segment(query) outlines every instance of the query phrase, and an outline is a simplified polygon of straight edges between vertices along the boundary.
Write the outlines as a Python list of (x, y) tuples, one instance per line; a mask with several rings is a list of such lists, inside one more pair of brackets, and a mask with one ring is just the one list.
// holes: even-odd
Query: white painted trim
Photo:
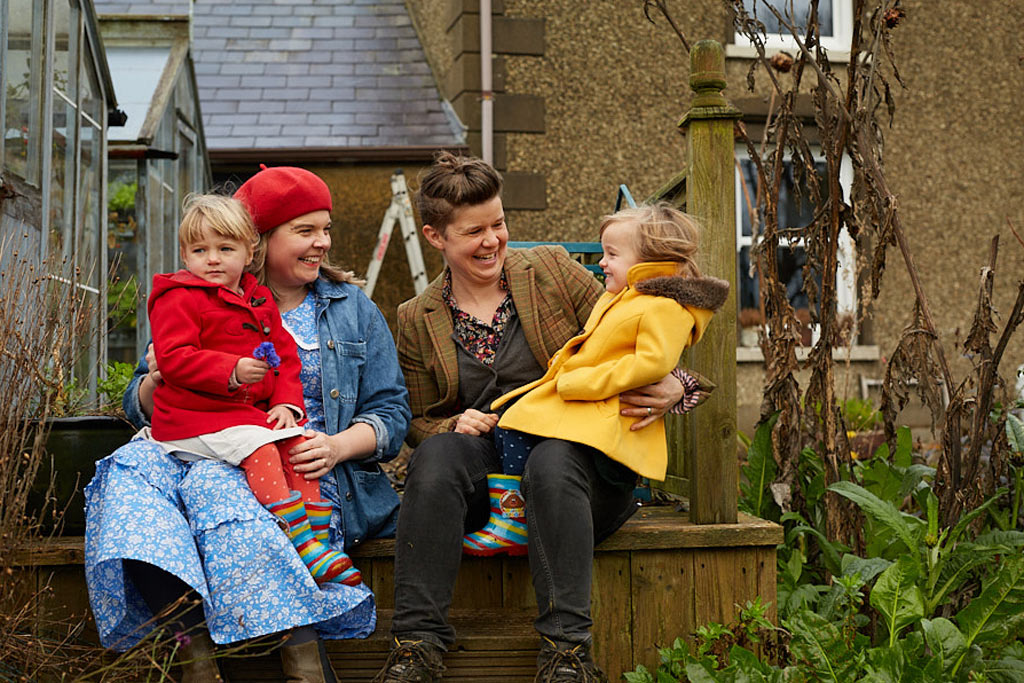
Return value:
[[(738, 59), (756, 59), (758, 56), (757, 50), (752, 46), (748, 44), (728, 44), (724, 46), (725, 48), (725, 54), (727, 58)], [(838, 49), (834, 50), (827, 50), (827, 55), (830, 63), (848, 63), (850, 60), (850, 53), (848, 49)], [(795, 48), (773, 47), (765, 45), (765, 55), (767, 59), (771, 59), (775, 55), (782, 52), (787, 52), (795, 57)]]
[[(832, 352), (833, 362), (876, 362), (881, 359), (880, 347), (876, 345), (855, 345), (851, 347), (835, 347)], [(764, 363), (763, 353), (759, 347), (737, 347), (737, 363)], [(798, 361), (805, 361), (809, 356), (812, 347), (796, 347), (796, 357)]]

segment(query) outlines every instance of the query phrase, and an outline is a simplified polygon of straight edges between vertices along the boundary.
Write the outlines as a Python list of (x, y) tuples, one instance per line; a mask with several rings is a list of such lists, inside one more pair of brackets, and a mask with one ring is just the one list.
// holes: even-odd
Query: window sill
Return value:
[[(725, 54), (727, 58), (746, 59), (756, 59), (758, 55), (757, 51), (753, 46), (749, 45), (727, 44), (725, 47)], [(850, 57), (850, 52), (841, 50), (826, 50), (830, 63), (849, 63)], [(796, 48), (785, 47), (781, 46), (765, 46), (765, 55), (768, 59), (781, 52), (787, 52), (795, 57)]]
[[(856, 345), (852, 347), (841, 347), (833, 349), (833, 360), (837, 362), (875, 362), (881, 358), (880, 349), (878, 345)], [(737, 363), (764, 363), (764, 357), (759, 347), (736, 347)], [(811, 349), (807, 347), (799, 347), (796, 351), (797, 360), (802, 362), (808, 358)]]

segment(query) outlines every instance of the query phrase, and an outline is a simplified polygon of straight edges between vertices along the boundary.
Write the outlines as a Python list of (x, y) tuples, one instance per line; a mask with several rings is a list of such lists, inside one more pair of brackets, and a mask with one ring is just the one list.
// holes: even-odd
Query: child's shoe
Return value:
[(525, 510), (525, 501), (521, 492), (521, 476), (490, 474), (488, 478), (488, 483), (491, 513), (488, 522), (482, 530), (468, 534), (463, 539), (463, 550), (468, 555), (487, 556), (505, 553), (514, 556), (527, 555), (527, 532)]
[(281, 521), (284, 530), (317, 583), (322, 583), (330, 581), (350, 568), (352, 564), (350, 559), (346, 554), (329, 549), (314, 536), (305, 506), (298, 491), (293, 491), (289, 498), (265, 506)]
[[(306, 502), (305, 505), (311, 528), (317, 540), (321, 542), (324, 546), (330, 548), (328, 532), (332, 510), (332, 504), (326, 500), (318, 502)], [(353, 565), (349, 567), (329, 581), (331, 582), (354, 586), (362, 582), (361, 574)], [(332, 551), (347, 556), (347, 554), (339, 551)]]

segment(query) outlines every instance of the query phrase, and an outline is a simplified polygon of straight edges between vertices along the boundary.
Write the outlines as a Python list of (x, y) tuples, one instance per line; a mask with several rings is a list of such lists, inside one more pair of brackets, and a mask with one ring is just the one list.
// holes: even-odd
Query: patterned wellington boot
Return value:
[(525, 510), (525, 501), (521, 493), (521, 476), (490, 474), (488, 478), (488, 483), (491, 513), (488, 522), (482, 530), (468, 534), (463, 539), (463, 550), (468, 555), (489, 556), (504, 553), (514, 556), (527, 555), (527, 532)]
[[(317, 540), (321, 542), (324, 546), (329, 548), (328, 531), (331, 517), (332, 507), (331, 502), (322, 501), (318, 502), (309, 502), (305, 504), (311, 528)], [(353, 565), (331, 580), (332, 583), (339, 583), (354, 586), (362, 582), (361, 573)]]
[(284, 530), (317, 583), (323, 583), (331, 580), (351, 567), (351, 560), (346, 554), (330, 550), (315, 537), (311, 527), (305, 506), (298, 491), (293, 491), (289, 498), (265, 506), (281, 521)]

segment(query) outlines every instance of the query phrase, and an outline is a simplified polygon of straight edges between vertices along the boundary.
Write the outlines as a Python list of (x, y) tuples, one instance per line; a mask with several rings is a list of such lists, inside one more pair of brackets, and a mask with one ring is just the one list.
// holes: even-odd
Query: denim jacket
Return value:
[[(357, 422), (367, 423), (374, 429), (377, 444), (375, 452), (363, 460), (341, 462), (322, 482), (322, 491), (335, 505), (335, 516), (332, 520), (332, 538), (339, 531), (347, 548), (370, 538), (394, 535), (399, 500), (377, 463), (396, 457), (406, 434), (411, 416), (408, 396), (392, 336), (385, 319), (377, 306), (354, 285), (334, 283), (321, 278), (313, 284), (320, 344), (326, 433), (334, 434)], [(138, 401), (138, 384), (149, 371), (143, 357), (123, 398), (123, 406), (128, 419), (138, 427), (149, 424)]]

